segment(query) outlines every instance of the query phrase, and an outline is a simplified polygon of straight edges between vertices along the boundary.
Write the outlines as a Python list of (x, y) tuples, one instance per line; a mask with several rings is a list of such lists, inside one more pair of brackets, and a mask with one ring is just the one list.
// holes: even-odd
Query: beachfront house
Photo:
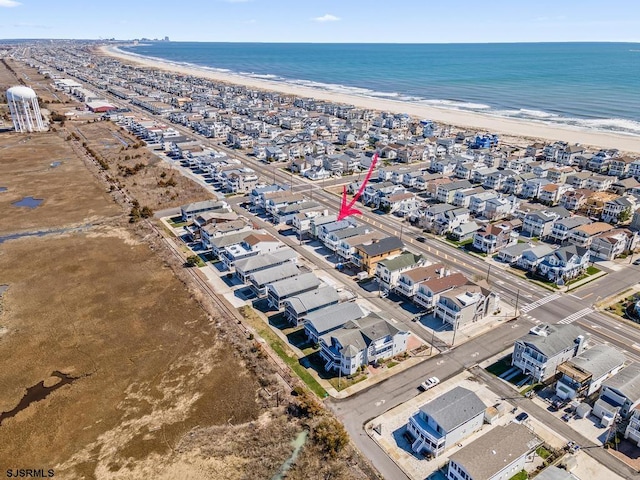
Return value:
[(432, 457), (438, 457), (448, 448), (459, 443), (466, 438), (482, 428), (486, 406), (475, 393), (461, 386), (457, 386), (420, 407), (419, 411), (412, 415), (407, 423), (406, 430), (413, 440), (411, 447), (416, 454), (427, 454)]

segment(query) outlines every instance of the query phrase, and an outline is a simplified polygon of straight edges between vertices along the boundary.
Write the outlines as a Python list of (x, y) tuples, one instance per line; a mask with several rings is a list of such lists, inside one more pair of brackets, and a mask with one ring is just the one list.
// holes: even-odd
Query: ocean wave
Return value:
[(491, 113), (501, 116), (528, 119), (549, 119), (558, 117), (557, 114), (539, 110), (531, 109), (524, 109), (504, 110), (496, 110)]
[(485, 104), (479, 103), (468, 102), (456, 100), (434, 99), (422, 99), (418, 101), (420, 103), (432, 106), (456, 109), (479, 110), (487, 110), (491, 109), (491, 106)]

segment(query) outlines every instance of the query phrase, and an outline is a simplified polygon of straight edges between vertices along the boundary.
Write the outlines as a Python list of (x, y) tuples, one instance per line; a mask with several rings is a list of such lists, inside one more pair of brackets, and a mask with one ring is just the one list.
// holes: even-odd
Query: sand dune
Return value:
[(293, 85), (228, 73), (211, 71), (203, 68), (184, 66), (128, 54), (114, 47), (104, 46), (100, 50), (105, 54), (123, 61), (161, 69), (259, 89), (274, 91), (304, 97), (308, 97), (340, 103), (351, 104), (362, 108), (399, 113), (406, 113), (417, 118), (424, 118), (458, 127), (473, 129), (526, 139), (538, 139), (550, 141), (560, 140), (597, 147), (616, 148), (624, 152), (640, 153), (640, 136), (627, 135), (547, 124), (508, 118), (497, 117), (486, 114), (420, 105), (407, 102), (330, 92), (315, 88)]

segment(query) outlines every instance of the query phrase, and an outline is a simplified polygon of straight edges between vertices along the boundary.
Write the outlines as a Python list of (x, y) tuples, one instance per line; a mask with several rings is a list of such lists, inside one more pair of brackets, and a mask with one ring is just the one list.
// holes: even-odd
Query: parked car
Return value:
[(566, 413), (561, 417), (563, 421), (567, 422), (571, 419), (571, 415), (568, 413)]
[(420, 384), (420, 388), (424, 391), (428, 390), (439, 384), (440, 381), (438, 377), (431, 377), (427, 379), (427, 380)]
[(633, 260), (633, 265), (640, 265), (640, 258), (636, 259), (634, 262)]
[(516, 422), (521, 423), (525, 421), (529, 416), (526, 412), (522, 412), (516, 416), (515, 419)]
[(416, 240), (419, 242), (424, 243), (426, 242), (426, 238), (422, 236), (418, 236), (417, 238), (416, 236)]

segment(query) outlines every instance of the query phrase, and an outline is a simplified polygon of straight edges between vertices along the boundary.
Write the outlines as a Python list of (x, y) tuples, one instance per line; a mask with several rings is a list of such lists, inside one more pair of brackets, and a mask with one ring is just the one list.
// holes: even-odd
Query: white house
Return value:
[(458, 386), (421, 406), (419, 411), (412, 415), (409, 419), (406, 429), (414, 440), (411, 447), (414, 452), (419, 453), (425, 452), (436, 458), (449, 448), (482, 428), (486, 406), (475, 393), (461, 386)]
[(368, 316), (345, 323), (342, 327), (320, 337), (321, 350), (320, 355), (325, 361), (325, 371), (338, 370), (343, 375), (349, 375), (355, 373), (358, 368), (380, 360), (392, 357), (406, 351), (409, 332), (401, 331), (389, 322), (371, 312)]
[(585, 348), (585, 332), (578, 327), (570, 324), (553, 324), (542, 323), (535, 326), (525, 335), (516, 340), (512, 357), (512, 365), (519, 368), (525, 374), (530, 375), (537, 381), (542, 381), (555, 375), (558, 365), (582, 353)]
[(556, 395), (563, 399), (573, 399), (577, 397), (588, 397), (599, 389), (603, 382), (623, 368), (626, 358), (617, 348), (602, 344), (586, 350), (579, 355), (559, 365), (557, 371), (562, 374), (556, 385)]

